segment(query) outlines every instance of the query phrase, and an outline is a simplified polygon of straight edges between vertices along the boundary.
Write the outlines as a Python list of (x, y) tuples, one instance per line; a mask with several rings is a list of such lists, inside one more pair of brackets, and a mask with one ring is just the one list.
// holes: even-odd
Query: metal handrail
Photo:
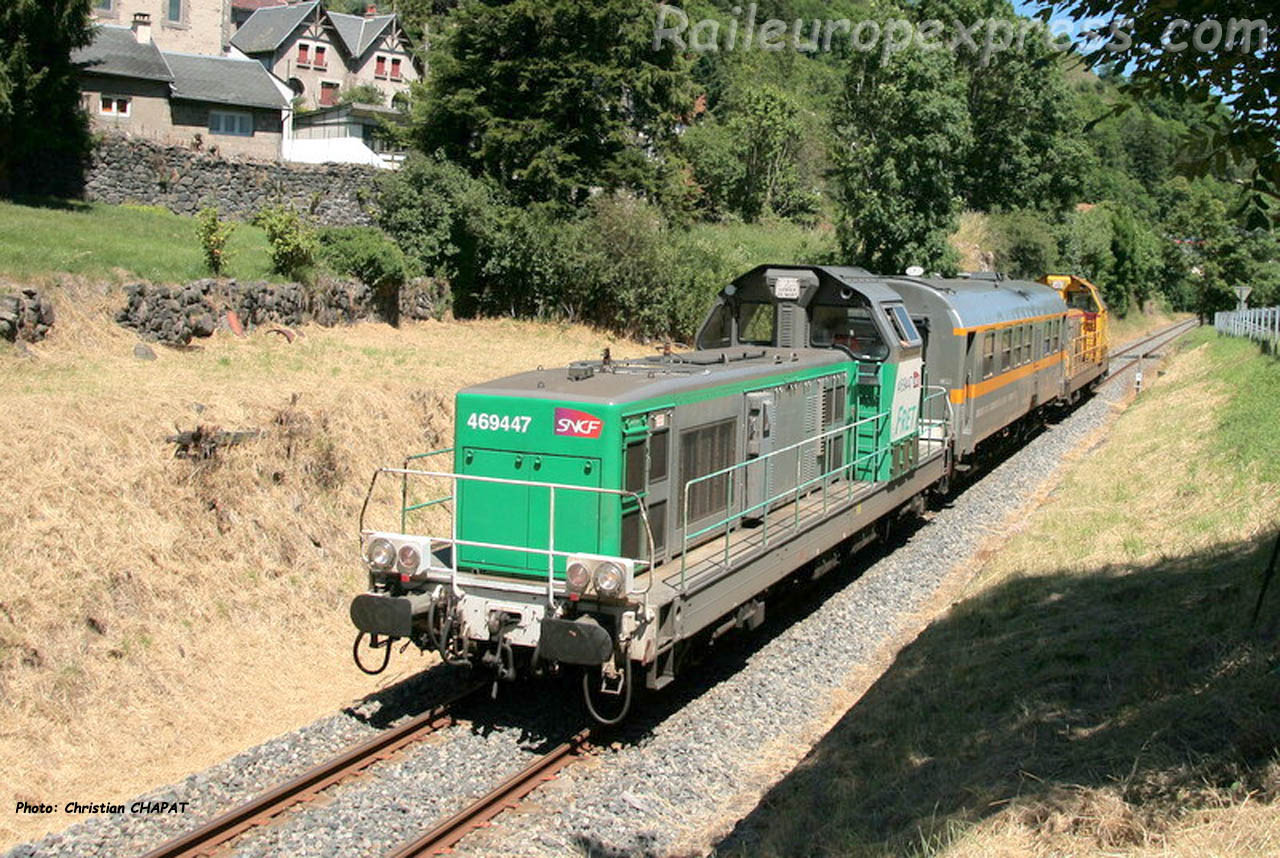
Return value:
[[(692, 532), (688, 531), (689, 503), (692, 486), (743, 469), (764, 463), (767, 486), (769, 461), (774, 457), (810, 445), (825, 443), (828, 438), (838, 435), (847, 435), (867, 423), (884, 419), (890, 416), (889, 412), (881, 412), (828, 430), (755, 458), (742, 461), (713, 472), (688, 480), (684, 486), (682, 518), (681, 587), (684, 588), (690, 540), (724, 528), (725, 550), (725, 565), (728, 561), (730, 524), (762, 508), (764, 512), (762, 547), (768, 545), (768, 514), (770, 506), (785, 497), (794, 496), (796, 527), (799, 523), (799, 500), (801, 493), (815, 484), (823, 483), (823, 509), (827, 510), (826, 480), (843, 471), (854, 472), (866, 460), (887, 455), (890, 447), (880, 446), (801, 483), (800, 476), (801, 461), (797, 455), (796, 485), (765, 500), (734, 512), (721, 520)], [(940, 386), (928, 386), (923, 389), (917, 416), (916, 436), (920, 436), (920, 424), (939, 425), (942, 421), (923, 417), (925, 404), (938, 397), (943, 397), (947, 407), (949, 419), (953, 416), (947, 390)], [(732, 505), (732, 477), (726, 483), (727, 507)], [(853, 481), (846, 481), (846, 501), (851, 495)], [(879, 481), (873, 479), (869, 484), (874, 485)]]
[[(548, 549), (538, 549), (529, 547), (475, 542), (458, 538), (458, 509), (455, 503), (451, 511), (451, 531), (449, 540), (427, 537), (430, 542), (446, 542), (453, 546), (449, 570), (439, 569), (450, 573), (450, 585), (455, 594), (462, 595), (456, 579), (459, 572), (457, 546), (487, 547), (502, 550), (548, 556), (547, 583), (548, 602), (554, 605), (555, 591), (555, 557), (568, 557), (582, 552), (556, 551), (555, 546), (555, 491), (564, 490), (635, 499), (645, 532), (648, 552), (646, 561), (635, 558), (618, 558), (638, 561), (646, 572), (654, 568), (655, 544), (647, 510), (639, 493), (627, 490), (472, 475), (404, 468), (382, 468), (375, 470), (361, 510), (358, 526), (363, 537), (375, 532), (365, 528), (366, 511), (381, 474), (400, 474), (406, 482), (409, 476), (416, 476), (454, 480), (454, 489), (445, 501), (457, 496), (456, 480), (546, 488), (550, 493)], [(652, 575), (650, 575), (643, 590), (627, 589), (628, 596), (647, 596), (652, 586)], [(419, 459), (445, 451), (436, 451), (429, 454), (419, 454)], [(402, 523), (402, 534), (406, 526)]]
[[(401, 533), (407, 528), (407, 516), (409, 512), (448, 502), (453, 499), (453, 495), (443, 498), (410, 506), (408, 502), (408, 479), (406, 475), (402, 478), (401, 495)], [(453, 446), (433, 451), (406, 456), (402, 468), (407, 469), (410, 462), (421, 460), (444, 454), (453, 452)]]

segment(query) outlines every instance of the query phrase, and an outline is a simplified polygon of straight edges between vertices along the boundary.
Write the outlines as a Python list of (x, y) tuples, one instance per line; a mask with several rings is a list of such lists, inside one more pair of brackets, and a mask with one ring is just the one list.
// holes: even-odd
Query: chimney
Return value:
[(138, 43), (143, 44), (149, 44), (152, 42), (151, 23), (151, 18), (148, 13), (138, 12), (133, 15), (132, 24), (132, 31)]

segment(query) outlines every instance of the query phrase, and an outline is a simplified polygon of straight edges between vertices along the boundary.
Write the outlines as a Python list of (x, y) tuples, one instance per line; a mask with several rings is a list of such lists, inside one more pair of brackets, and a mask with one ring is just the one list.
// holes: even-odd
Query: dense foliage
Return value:
[(42, 193), (77, 194), (77, 174), (87, 151), (88, 137), (86, 120), (79, 108), (80, 95), (76, 71), (71, 62), (71, 52), (91, 41), (90, 0), (4, 0), (0, 5), (0, 195)]
[(441, 151), (476, 175), (488, 178), (516, 203), (548, 202), (564, 208), (584, 205), (594, 189), (629, 190), (652, 196), (661, 194), (669, 179), (669, 163), (659, 155), (673, 134), (678, 115), (689, 106), (691, 94), (683, 60), (671, 46), (653, 51), (649, 6), (629, 0), (468, 0), (453, 11), (435, 46), (431, 76), (419, 102), (418, 140), (426, 152)]

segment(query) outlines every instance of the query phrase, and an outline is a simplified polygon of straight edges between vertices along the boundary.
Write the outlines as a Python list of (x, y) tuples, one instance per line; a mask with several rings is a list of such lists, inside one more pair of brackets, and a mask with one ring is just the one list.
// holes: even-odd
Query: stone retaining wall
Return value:
[(50, 301), (33, 288), (26, 288), (13, 295), (0, 295), (0, 340), (36, 342), (44, 339), (54, 322), (55, 316), (53, 307)]
[(208, 205), (216, 206), (224, 216), (246, 220), (267, 205), (286, 203), (326, 226), (369, 225), (374, 221), (366, 208), (378, 170), (360, 165), (306, 165), (231, 159), (137, 138), (107, 135), (96, 145), (86, 177), (85, 199), (112, 204), (135, 203), (161, 206), (179, 214), (195, 214)]

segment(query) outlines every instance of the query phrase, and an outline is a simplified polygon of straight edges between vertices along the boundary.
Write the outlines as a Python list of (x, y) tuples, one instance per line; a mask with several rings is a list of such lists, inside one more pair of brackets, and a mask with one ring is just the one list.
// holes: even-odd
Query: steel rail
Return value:
[(548, 753), (544, 755), (462, 810), (445, 820), (417, 839), (405, 843), (387, 854), (387, 858), (416, 858), (440, 854), (449, 850), (474, 830), (484, 826), (506, 810), (514, 808), (526, 797), (544, 783), (555, 778), (558, 772), (569, 765), (589, 748), (590, 729), (584, 729)]
[(1112, 356), (1116, 358), (1127, 357), (1127, 353), (1138, 350), (1137, 354), (1117, 368), (1110, 369), (1106, 377), (1099, 382), (1098, 387), (1108, 384), (1116, 379), (1130, 368), (1146, 358), (1150, 351), (1146, 348), (1148, 344), (1168, 336), (1168, 341), (1160, 344), (1164, 345), (1185, 333), (1198, 324), (1197, 319), (1188, 319), (1170, 326), (1135, 342), (1127, 344), (1116, 354)]
[(335, 784), (361, 771), (376, 762), (390, 758), (407, 746), (457, 722), (452, 710), (460, 703), (488, 687), (484, 682), (473, 686), (401, 725), (383, 731), (366, 741), (351, 747), (336, 757), (168, 842), (146, 853), (142, 858), (185, 858), (211, 854), (224, 844), (248, 830), (263, 824), (296, 804), (309, 800)]

